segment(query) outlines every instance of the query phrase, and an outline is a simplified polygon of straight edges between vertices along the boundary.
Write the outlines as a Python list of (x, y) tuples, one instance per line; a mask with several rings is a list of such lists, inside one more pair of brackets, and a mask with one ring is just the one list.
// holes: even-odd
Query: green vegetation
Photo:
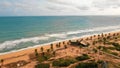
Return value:
[(98, 60), (97, 63), (101, 64), (101, 63), (105, 62), (102, 60)]
[(96, 47), (100, 50), (102, 49), (102, 46), (100, 46)]
[(113, 50), (117, 49), (114, 47), (105, 47), (108, 49)]
[(65, 44), (64, 40), (63, 43), (64, 44)]
[(116, 56), (118, 56), (118, 53), (114, 52), (109, 53), (112, 54)]
[(47, 60), (53, 56), (52, 54), (42, 52), (44, 53), (44, 55), (42, 54), (37, 57), (38, 62), (40, 62), (40, 63)]
[(92, 63), (80, 63), (74, 68), (98, 68), (98, 64), (94, 62), (90, 62)]
[(102, 51), (109, 53), (109, 50), (104, 46), (102, 46)]
[(50, 47), (53, 52), (53, 44), (51, 44), (51, 47)]
[(47, 53), (51, 52), (50, 51), (50, 49), (47, 49)]
[(52, 65), (53, 63), (53, 66), (62, 67), (66, 67), (70, 65), (71, 64), (75, 63), (77, 61), (73, 58), (68, 58), (66, 59), (63, 58), (53, 61)]
[(50, 64), (46, 63), (43, 63), (36, 65), (35, 68), (50, 68)]
[(118, 53), (109, 51), (112, 50), (117, 49), (114, 47), (106, 47), (102, 46), (102, 51), (106, 52), (113, 55), (118, 56)]
[(44, 49), (44, 48), (42, 46), (40, 49), (42, 53)]
[(56, 52), (54, 50), (53, 53), (54, 57), (56, 54)]
[(81, 56), (76, 57), (76, 60), (81, 61), (86, 60), (91, 58), (86, 54), (84, 54)]
[(112, 43), (112, 45), (117, 49), (115, 50), (120, 51), (120, 44), (118, 43)]
[(67, 49), (67, 45), (64, 45), (64, 48)]
[(1, 59), (0, 61), (1, 65), (3, 65), (4, 59)]
[(98, 52), (97, 49), (93, 48), (93, 50), (96, 54)]
[(97, 49), (102, 50), (107, 50), (105, 49), (114, 50), (117, 48), (113, 47), (110, 47), (98, 46)]
[(36, 48), (35, 51), (35, 56), (38, 57), (38, 52)]

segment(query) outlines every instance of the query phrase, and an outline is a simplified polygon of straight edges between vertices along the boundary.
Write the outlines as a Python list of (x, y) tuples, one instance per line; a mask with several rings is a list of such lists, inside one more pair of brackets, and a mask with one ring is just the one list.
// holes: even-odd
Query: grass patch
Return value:
[(74, 68), (98, 68), (98, 64), (94, 62), (90, 62), (92, 63), (80, 63)]
[(86, 54), (81, 55), (83, 56), (79, 56), (75, 58), (76, 60), (81, 61), (86, 60), (91, 58)]
[(52, 54), (46, 53), (43, 55), (41, 55), (37, 57), (37, 59), (39, 62), (40, 63), (47, 60), (53, 56)]
[(35, 68), (50, 68), (50, 64), (46, 63), (43, 63), (36, 65)]
[(117, 49), (115, 50), (120, 51), (120, 44), (118, 43), (112, 43), (112, 45)]
[(110, 53), (116, 56), (118, 56), (118, 53), (114, 52), (112, 52)]
[(73, 58), (68, 58), (66, 59), (63, 58), (56, 60), (52, 62), (53, 67), (54, 66), (61, 67), (66, 67), (70, 65), (71, 64), (75, 63), (77, 61)]

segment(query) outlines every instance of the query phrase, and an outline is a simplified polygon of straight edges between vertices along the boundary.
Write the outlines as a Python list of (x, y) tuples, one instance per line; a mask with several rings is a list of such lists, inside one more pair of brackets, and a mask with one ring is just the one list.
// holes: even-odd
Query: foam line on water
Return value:
[[(47, 43), (36, 45), (25, 48), (24, 48), (17, 50), (13, 50), (9, 52), (0, 53), (0, 55), (2, 55), (15, 52), (17, 51), (26, 50), (24, 49), (34, 48), (42, 46), (48, 45), (52, 43), (55, 44), (53, 43), (58, 43), (63, 41), (70, 40), (78, 39), (91, 36), (93, 35), (102, 34), (100, 33), (94, 33), (92, 34), (82, 35), (82, 36), (71, 38), (66, 39), (62, 40), (55, 41)], [(120, 30), (116, 30), (114, 31), (104, 32), (104, 34), (114, 32), (116, 32), (120, 31)]]
[(93, 32), (94, 33), (96, 31), (100, 31), (111, 30), (120, 29), (120, 28), (119, 24), (118, 26), (113, 26), (103, 27), (99, 27), (88, 29), (81, 30), (73, 31), (66, 32), (60, 33), (50, 34), (46, 34), (42, 36), (34, 37), (29, 38), (25, 38), (14, 40), (6, 41), (2, 43), (0, 43), (0, 51), (5, 49), (9, 49), (14, 47), (20, 44), (20, 43), (24, 43), (29, 42), (37, 43), (41, 40), (49, 40), (49, 39), (54, 37), (57, 38), (64, 38), (62, 39), (67, 38), (68, 35), (78, 34), (82, 33)]

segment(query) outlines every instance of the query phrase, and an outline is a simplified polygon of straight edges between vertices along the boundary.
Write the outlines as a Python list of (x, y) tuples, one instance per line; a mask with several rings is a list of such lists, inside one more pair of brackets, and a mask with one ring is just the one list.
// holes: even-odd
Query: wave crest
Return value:
[(109, 26), (107, 27), (99, 27), (88, 29), (73, 31), (72, 31), (61, 33), (50, 34), (46, 34), (43, 36), (33, 37), (29, 38), (25, 38), (14, 40), (6, 41), (2, 43), (0, 43), (0, 51), (2, 51), (4, 49), (9, 49), (14, 47), (20, 44), (20, 43), (24, 43), (29, 42), (37, 43), (41, 40), (49, 40), (51, 38), (64, 38), (62, 39), (67, 38), (68, 35), (74, 35), (82, 33), (94, 32), (93, 33), (96, 31), (103, 31), (104, 32), (106, 30), (113, 30), (120, 29), (120, 26)]

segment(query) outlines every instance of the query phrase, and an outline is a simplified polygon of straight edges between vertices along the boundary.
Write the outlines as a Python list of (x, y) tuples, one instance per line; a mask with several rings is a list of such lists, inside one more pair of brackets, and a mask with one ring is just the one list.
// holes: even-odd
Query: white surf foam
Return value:
[(75, 31), (72, 31), (65, 33), (69, 35), (72, 34), (76, 34), (88, 32), (101, 31), (107, 30), (111, 30), (112, 28), (112, 30), (116, 29), (120, 29), (120, 26), (110, 26), (106, 27), (99, 27), (88, 29)]
[[(20, 43), (24, 43), (29, 42), (37, 43), (41, 40), (49, 40), (49, 39), (54, 37), (57, 38), (67, 38), (68, 35), (80, 34), (81, 33), (93, 32), (94, 34), (95, 31), (99, 31), (112, 30), (120, 29), (120, 25), (116, 26), (112, 26), (104, 27), (99, 27), (88, 29), (83, 30), (71, 31), (64, 33), (66, 32), (62, 33), (48, 34), (43, 35), (45, 36), (33, 37), (29, 38), (25, 38), (14, 40), (6, 41), (2, 43), (0, 43), (0, 50), (9, 49), (19, 45)], [(72, 38), (72, 37), (71, 36), (71, 38)]]
[[(51, 42), (38, 45), (30, 46), (26, 48), (24, 48), (17, 50), (13, 50), (9, 52), (0, 53), (0, 55), (11, 53), (18, 51), (19, 51), (31, 48), (35, 48), (36, 47), (48, 45), (52, 43), (55, 44), (53, 43), (58, 43), (62, 41), (71, 40), (78, 39), (91, 36), (93, 35), (102, 34), (100, 33), (94, 33), (92, 34), (88, 34), (77, 37), (74, 36), (74, 37), (62, 40), (59, 40)], [(116, 32), (120, 31), (120, 29), (118, 30), (110, 31), (106, 32), (108, 31), (104, 32), (105, 33)]]

